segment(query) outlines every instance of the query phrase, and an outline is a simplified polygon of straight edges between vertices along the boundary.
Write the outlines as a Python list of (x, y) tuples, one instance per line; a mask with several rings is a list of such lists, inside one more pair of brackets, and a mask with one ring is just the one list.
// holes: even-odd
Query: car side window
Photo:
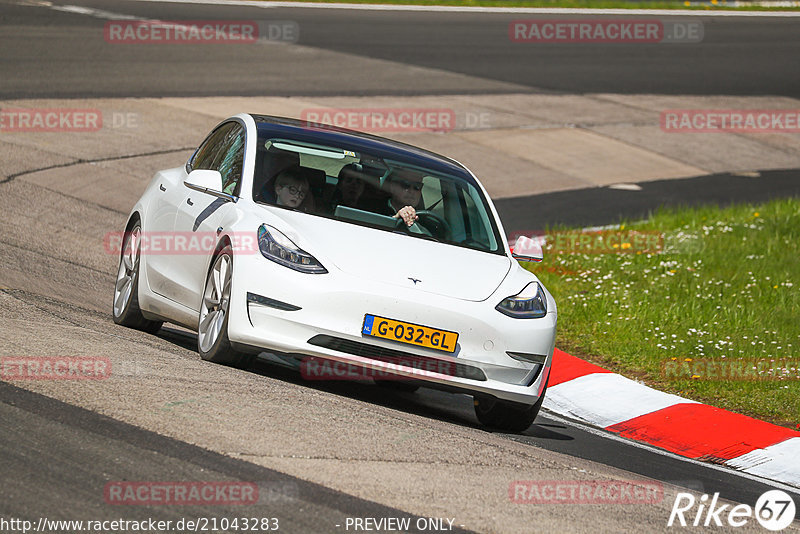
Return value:
[(237, 124), (237, 127), (231, 130), (224, 139), (222, 147), (214, 161), (215, 168), (221, 173), (223, 186), (223, 192), (234, 195), (238, 195), (242, 175), (244, 156), (244, 142), (245, 136), (243, 127)]
[(206, 169), (219, 171), (222, 176), (223, 192), (230, 194), (238, 194), (239, 185), (241, 181), (244, 157), (244, 144), (245, 136), (243, 127), (238, 122), (230, 122), (221, 126), (210, 135), (197, 151), (189, 163), (192, 169)]
[(189, 165), (192, 170), (199, 169), (210, 169), (215, 155), (220, 148), (221, 140), (238, 124), (234, 122), (228, 122), (218, 128), (210, 134), (197, 150), (189, 161)]

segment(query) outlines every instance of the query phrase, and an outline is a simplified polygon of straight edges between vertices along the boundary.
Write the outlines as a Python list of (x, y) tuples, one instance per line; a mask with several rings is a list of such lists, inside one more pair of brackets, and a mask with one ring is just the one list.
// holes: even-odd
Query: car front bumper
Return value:
[[(477, 302), (448, 297), (416, 289), (358, 279), (340, 271), (319, 275), (303, 274), (284, 267), (274, 266), (261, 257), (250, 257), (235, 263), (228, 331), (229, 338), (236, 346), (253, 351), (275, 352), (338, 362), (370, 370), (376, 377), (388, 373), (395, 378), (419, 381), (434, 387), (443, 387), (529, 405), (537, 401), (545, 386), (553, 354), (557, 316), (554, 311), (539, 319), (517, 319), (506, 316), (494, 309), (500, 298)], [(362, 327), (366, 313), (459, 333), (458, 342), (453, 353), (415, 346), (362, 334)], [(508, 352), (530, 356), (531, 362), (512, 358)]]

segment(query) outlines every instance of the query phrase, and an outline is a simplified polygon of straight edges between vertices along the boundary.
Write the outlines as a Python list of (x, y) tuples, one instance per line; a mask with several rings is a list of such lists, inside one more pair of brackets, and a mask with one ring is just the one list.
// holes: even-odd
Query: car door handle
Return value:
[(162, 191), (166, 191), (166, 188), (162, 185), (164, 184), (160, 184), (159, 187), (160, 190)]
[(194, 204), (189, 197), (187, 200), (187, 204), (191, 206), (195, 205)]

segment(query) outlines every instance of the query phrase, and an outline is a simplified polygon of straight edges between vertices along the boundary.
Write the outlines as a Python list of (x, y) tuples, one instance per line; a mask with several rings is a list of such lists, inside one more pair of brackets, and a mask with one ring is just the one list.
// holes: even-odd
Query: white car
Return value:
[(557, 318), (555, 301), (536, 276), (521, 267), (517, 260), (541, 260), (541, 249), (523, 256), (519, 241), (515, 255), (507, 244), (499, 217), (484, 188), (469, 170), (451, 159), (411, 146), (375, 136), (278, 117), (238, 114), (217, 125), (184, 166), (158, 172), (132, 210), (123, 235), (113, 307), (115, 323), (155, 333), (165, 320), (198, 331), (198, 350), (203, 359), (238, 366), (260, 352), (299, 362), (306, 375), (335, 379), (370, 378), (411, 390), (421, 385), (474, 396), (477, 418), (485, 425), (512, 431), (523, 431), (534, 421), (544, 398), (553, 353)]

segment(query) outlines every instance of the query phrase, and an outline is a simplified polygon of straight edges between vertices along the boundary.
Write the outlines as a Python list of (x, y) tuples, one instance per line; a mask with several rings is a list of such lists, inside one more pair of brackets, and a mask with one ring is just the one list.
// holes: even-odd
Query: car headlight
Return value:
[(497, 310), (506, 315), (516, 318), (539, 318), (543, 317), (547, 314), (546, 297), (542, 286), (537, 282), (530, 282), (521, 292), (516, 295), (505, 298), (496, 306)]
[(264, 257), (281, 265), (301, 272), (313, 274), (323, 274), (329, 272), (314, 257), (301, 249), (285, 235), (273, 227), (263, 224), (258, 228), (258, 242), (260, 251)]

